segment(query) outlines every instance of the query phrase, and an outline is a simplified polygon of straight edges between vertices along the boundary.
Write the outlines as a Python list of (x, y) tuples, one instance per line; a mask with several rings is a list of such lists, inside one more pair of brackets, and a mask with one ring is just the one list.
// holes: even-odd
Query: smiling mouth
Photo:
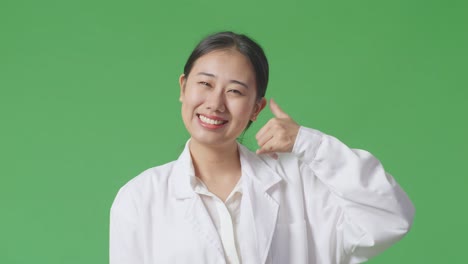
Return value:
[(197, 114), (198, 118), (204, 123), (211, 125), (220, 126), (225, 124), (228, 123), (228, 122), (229, 121), (225, 120), (212, 119), (200, 114)]

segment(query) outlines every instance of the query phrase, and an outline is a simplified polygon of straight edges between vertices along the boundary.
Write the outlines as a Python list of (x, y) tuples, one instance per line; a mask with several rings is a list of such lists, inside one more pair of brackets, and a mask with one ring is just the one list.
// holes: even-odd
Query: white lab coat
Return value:
[[(239, 144), (243, 180), (242, 185), (243, 191), (240, 226), (243, 237), (240, 243), (243, 264), (290, 264), (313, 263), (325, 264), (342, 263), (360, 263), (384, 250), (397, 241), (411, 228), (414, 211), (412, 203), (391, 176), (385, 172), (379, 161), (368, 152), (349, 148), (335, 138), (324, 134), (317, 130), (301, 127), (292, 152), (287, 154), (280, 154), (278, 161), (266, 155), (257, 155)], [(195, 174), (187, 145), (178, 160), (145, 171), (133, 179), (120, 189), (111, 208), (110, 239), (110, 264), (165, 264), (190, 263), (211, 264), (226, 263), (221, 242), (201, 199), (191, 188), (189, 176)]]

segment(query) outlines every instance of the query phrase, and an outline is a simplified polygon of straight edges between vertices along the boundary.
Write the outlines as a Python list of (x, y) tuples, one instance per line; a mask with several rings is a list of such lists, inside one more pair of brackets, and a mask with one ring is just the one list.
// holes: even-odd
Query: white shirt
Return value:
[[(350, 148), (337, 139), (317, 130), (301, 127), (291, 153), (279, 154), (277, 161), (266, 155), (257, 155), (238, 144), (242, 173), (242, 200), (240, 207), (238, 231), (242, 240), (238, 245), (242, 264), (332, 264), (361, 263), (378, 254), (402, 238), (411, 228), (415, 209), (408, 197), (379, 161), (367, 151)], [(179, 158), (175, 161), (146, 170), (123, 186), (119, 191), (111, 208), (110, 225), (110, 264), (181, 264), (185, 263), (226, 264), (224, 244), (201, 196), (194, 191), (189, 179), (195, 176), (189, 149), (187, 145)]]
[(227, 198), (225, 202), (209, 191), (205, 184), (198, 177), (192, 176), (191, 179), (191, 184), (195, 192), (199, 194), (212, 220), (221, 239), (227, 263), (230, 264), (240, 264), (239, 241), (242, 241), (242, 234), (239, 229), (240, 213), (240, 207), (242, 198), (241, 177)]

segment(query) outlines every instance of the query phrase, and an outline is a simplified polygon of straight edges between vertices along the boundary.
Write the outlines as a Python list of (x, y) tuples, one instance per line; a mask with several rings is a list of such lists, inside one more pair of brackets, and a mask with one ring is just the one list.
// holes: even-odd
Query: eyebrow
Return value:
[[(236, 80), (231, 80), (228, 82), (233, 83), (235, 83), (243, 86), (247, 89), (249, 89), (248, 85), (246, 83)], [(200, 72), (196, 74), (198, 75), (202, 75), (211, 77), (215, 78), (217, 77), (213, 74), (204, 72)]]

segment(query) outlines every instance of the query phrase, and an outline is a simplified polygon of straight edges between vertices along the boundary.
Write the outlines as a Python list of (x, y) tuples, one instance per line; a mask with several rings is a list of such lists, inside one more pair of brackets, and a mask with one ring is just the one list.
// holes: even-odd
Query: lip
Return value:
[(200, 117), (198, 116), (202, 115), (210, 119), (223, 121), (227, 121), (227, 120), (221, 117), (211, 115), (203, 114), (198, 113), (197, 116)]
[[(208, 115), (204, 114), (196, 114), (199, 124), (203, 127), (208, 129), (213, 130), (219, 129), (225, 127), (228, 122), (229, 121), (225, 119), (217, 116)], [(213, 120), (226, 121), (220, 124), (211, 124), (203, 122), (200, 118), (200, 115), (204, 115), (203, 116)]]

